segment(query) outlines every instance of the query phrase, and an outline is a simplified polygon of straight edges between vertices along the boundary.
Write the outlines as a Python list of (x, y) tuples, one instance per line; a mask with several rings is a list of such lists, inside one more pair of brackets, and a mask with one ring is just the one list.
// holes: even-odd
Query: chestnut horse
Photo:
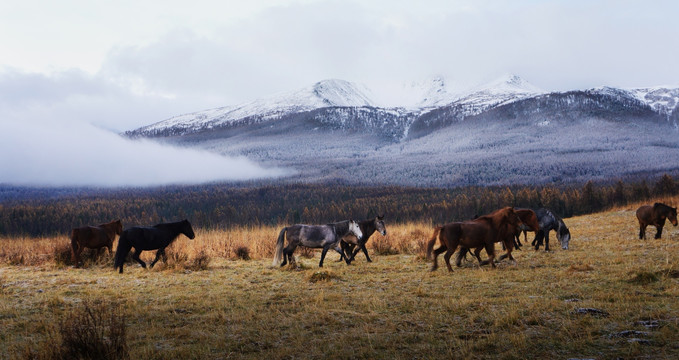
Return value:
[(645, 239), (645, 230), (648, 225), (653, 225), (656, 227), (657, 231), (655, 235), (655, 239), (661, 238), (663, 227), (668, 217), (674, 226), (678, 226), (677, 217), (677, 209), (661, 203), (655, 203), (653, 206), (645, 205), (638, 208), (636, 212), (640, 227), (639, 239)]
[[(513, 261), (516, 262), (512, 255), (513, 248), (516, 247), (518, 249), (520, 245), (520, 241), (518, 239), (518, 235), (522, 231), (537, 231), (539, 228), (539, 224), (535, 212), (529, 209), (513, 209), (521, 222), (517, 227), (513, 227), (508, 223), (503, 233), (507, 237), (503, 238), (498, 238), (496, 242), (501, 242), (506, 253), (499, 257), (499, 261), (508, 258)], [(456, 257), (456, 266), (461, 267), (461, 261), (469, 250), (465, 248), (462, 248)], [(474, 252), (474, 255), (481, 265), (485, 264), (480, 257), (480, 253), (483, 247), (477, 247)]]
[(428, 258), (432, 259), (432, 251), (436, 241), (437, 235), (441, 244), (439, 248), (433, 251), (433, 259), (432, 272), (438, 268), (437, 259), (438, 255), (445, 251), (444, 259), (448, 268), (449, 272), (453, 271), (450, 262), (450, 258), (458, 247), (461, 246), (469, 249), (481, 247), (485, 248), (490, 259), (481, 264), (490, 263), (494, 268), (495, 249), (494, 251), (495, 242), (502, 241), (508, 239), (510, 234), (513, 236), (515, 230), (508, 233), (509, 230), (517, 228), (520, 221), (513, 208), (507, 207), (486, 215), (482, 216), (470, 221), (449, 223), (445, 225), (435, 228), (434, 232), (427, 246), (427, 254)]
[(109, 223), (102, 224), (95, 226), (86, 226), (72, 229), (71, 236), (71, 240), (72, 260), (77, 268), (81, 261), (80, 256), (85, 247), (99, 250), (103, 247), (107, 247), (110, 255), (112, 252), (112, 245), (116, 235), (120, 235), (122, 231), (122, 224), (120, 219)]
[[(534, 231), (539, 231), (539, 225), (537, 217), (534, 211), (529, 209), (513, 209), (521, 222), (515, 229), (508, 225), (504, 232), (507, 234), (507, 238), (502, 239), (498, 238), (496, 242), (501, 242), (506, 253), (499, 257), (500, 261), (507, 258), (515, 262), (515, 260), (512, 255), (513, 248), (516, 247), (518, 250), (520, 246), (519, 235), (521, 231)], [(466, 253), (469, 252), (469, 249), (462, 247), (456, 257), (456, 266), (460, 267), (462, 259), (466, 257)], [(480, 258), (480, 253), (483, 247), (477, 247), (474, 252), (475, 257), (477, 258), (480, 264), (484, 264)]]

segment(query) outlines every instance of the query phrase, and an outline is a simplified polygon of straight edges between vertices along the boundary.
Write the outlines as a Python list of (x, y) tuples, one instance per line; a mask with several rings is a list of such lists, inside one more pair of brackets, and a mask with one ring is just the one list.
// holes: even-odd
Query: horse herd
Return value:
[[(561, 247), (565, 250), (569, 248), (570, 231), (561, 218), (548, 209), (541, 208), (535, 210), (506, 207), (468, 221), (449, 223), (435, 228), (427, 244), (427, 257), (433, 261), (432, 271), (438, 269), (437, 258), (443, 252), (448, 271), (453, 271), (449, 258), (459, 249), (455, 264), (459, 267), (467, 252), (472, 251), (480, 265), (490, 264), (495, 268), (495, 243), (501, 243), (506, 252), (498, 260), (508, 258), (513, 261), (512, 250), (522, 246), (519, 237), (522, 231), (526, 242), (528, 231), (535, 232), (535, 237), (531, 244), (537, 251), (544, 241), (545, 251), (549, 251), (549, 232), (554, 230)], [(151, 269), (160, 258), (166, 261), (165, 250), (181, 233), (193, 240), (196, 234), (188, 220), (170, 223), (163, 223), (148, 227), (134, 227), (123, 230), (121, 221), (117, 220), (105, 224), (75, 228), (70, 235), (72, 259), (76, 267), (81, 263), (81, 254), (84, 248), (100, 249), (105, 246), (111, 253), (116, 234), (119, 238), (113, 266), (122, 273), (125, 260), (131, 249), (136, 249), (131, 257), (146, 269), (146, 263), (138, 257), (143, 251), (157, 250), (155, 258), (150, 265)], [(350, 264), (359, 251), (363, 252), (368, 262), (372, 261), (365, 246), (369, 238), (377, 231), (384, 237), (387, 232), (382, 215), (363, 221), (348, 220), (324, 225), (306, 225), (300, 224), (284, 227), (277, 238), (274, 254), (273, 266), (282, 266), (295, 262), (293, 254), (297, 246), (323, 249), (318, 267), (322, 267), (327, 252), (332, 249), (340, 254), (340, 260)], [(666, 219), (677, 227), (677, 209), (661, 203), (639, 207), (636, 213), (640, 228), (639, 239), (645, 239), (645, 228), (651, 224), (657, 228), (655, 238), (660, 239)], [(488, 256), (488, 260), (481, 260), (480, 253), (485, 249)], [(438, 248), (434, 249), (437, 238), (440, 244)]]

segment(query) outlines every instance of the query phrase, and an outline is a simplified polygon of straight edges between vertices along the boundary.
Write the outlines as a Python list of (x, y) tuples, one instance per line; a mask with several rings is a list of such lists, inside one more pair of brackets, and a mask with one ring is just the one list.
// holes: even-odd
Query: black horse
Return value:
[(545, 251), (549, 251), (549, 231), (554, 230), (563, 250), (568, 250), (570, 238), (571, 238), (569, 229), (565, 224), (562, 219), (549, 210), (544, 208), (541, 208), (534, 211), (538, 219), (539, 229), (536, 233), (536, 235), (532, 243), (536, 251), (537, 251), (542, 244), (544, 238), (545, 246)]
[[(349, 235), (342, 238), (340, 243), (342, 250), (342, 252), (347, 255), (342, 255), (342, 257), (347, 256), (349, 263), (354, 260), (357, 253), (362, 250), (368, 262), (372, 262), (369, 256), (365, 245), (374, 232), (378, 231), (381, 235), (386, 236), (387, 231), (383, 221), (384, 215), (380, 216), (378, 215), (376, 218), (370, 219), (358, 222), (359, 227), (364, 237), (359, 241), (355, 236)], [(343, 260), (341, 257), (339, 261)]]
[(120, 236), (115, 257), (114, 268), (119, 269), (119, 273), (123, 273), (123, 266), (125, 259), (131, 248), (135, 248), (132, 258), (141, 264), (142, 268), (146, 268), (146, 263), (139, 258), (140, 254), (145, 250), (157, 250), (155, 259), (150, 265), (151, 269), (162, 255), (164, 261), (166, 261), (165, 248), (171, 244), (181, 233), (190, 239), (194, 239), (195, 235), (191, 225), (187, 219), (179, 222), (158, 224), (151, 227), (134, 227), (124, 230)]

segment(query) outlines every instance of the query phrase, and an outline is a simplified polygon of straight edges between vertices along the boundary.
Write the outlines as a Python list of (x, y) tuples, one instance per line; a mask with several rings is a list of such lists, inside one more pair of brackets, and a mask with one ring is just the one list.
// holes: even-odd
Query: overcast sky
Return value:
[[(678, 1), (512, 0), (373, 1), (271, 0), (114, 1), (64, 0), (58, 1), (6, 0), (0, 1), (0, 122), (29, 131), (32, 127), (57, 128), (66, 124), (89, 134), (93, 127), (117, 132), (160, 121), (178, 114), (234, 104), (309, 85), (323, 79), (336, 78), (362, 83), (378, 92), (386, 92), (395, 85), (443, 75), (454, 91), (481, 84), (507, 73), (516, 74), (544, 90), (564, 90), (600, 86), (641, 87), (657, 85), (679, 85), (679, 47), (675, 45), (679, 30)], [(9, 159), (7, 145), (0, 144), (0, 164), (19, 161), (15, 150)], [(33, 148), (31, 140), (13, 146)], [(0, 182), (12, 181), (6, 171)], [(76, 156), (67, 152), (59, 156)]]

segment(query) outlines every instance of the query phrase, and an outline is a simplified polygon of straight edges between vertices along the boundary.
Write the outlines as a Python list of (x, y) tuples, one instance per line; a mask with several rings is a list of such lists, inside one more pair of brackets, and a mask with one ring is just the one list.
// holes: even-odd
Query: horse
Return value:
[(544, 208), (541, 208), (534, 211), (538, 219), (539, 228), (534, 239), (531, 244), (534, 246), (536, 251), (538, 250), (544, 239), (545, 241), (545, 251), (549, 251), (549, 231), (554, 230), (563, 250), (568, 250), (571, 236), (568, 228), (565, 224), (562, 219), (549, 210)]
[[(511, 254), (513, 248), (519, 249), (521, 245), (519, 238), (520, 231), (532, 231), (536, 231), (539, 229), (539, 225), (535, 211), (528, 209), (514, 209), (520, 221), (518, 227), (514, 228), (508, 227), (504, 230), (508, 237), (497, 241), (502, 243), (503, 250), (506, 250), (506, 253), (499, 257), (499, 261), (508, 258), (515, 262), (515, 260)], [(462, 259), (467, 257), (465, 256), (469, 251), (469, 249), (462, 247), (456, 257), (456, 265), (460, 268)], [(474, 254), (481, 264), (480, 253), (483, 247), (476, 247)]]
[[(273, 262), (273, 266), (285, 266), (289, 261), (294, 264), (294, 259), (293, 254), (297, 246), (303, 246), (311, 248), (323, 248), (319, 264), (322, 268), (324, 259), (328, 250), (332, 249), (344, 256), (344, 254), (338, 245), (341, 238), (350, 234), (354, 235), (360, 242), (363, 236), (363, 234), (357, 222), (353, 220), (346, 220), (344, 221), (323, 225), (310, 225), (298, 224), (283, 228), (280, 232), (277, 240)], [(287, 234), (288, 244), (284, 249), (284, 241)], [(350, 261), (345, 257), (345, 259), (348, 265)], [(281, 257), (283, 260), (281, 264)]]
[(527, 232), (529, 231), (537, 233), (539, 230), (539, 222), (536, 214), (533, 210), (529, 209), (515, 209), (521, 221), (521, 224), (519, 224), (519, 231), (516, 232), (515, 237), (515, 245), (518, 250), (522, 245), (520, 241), (520, 233), (523, 232), (524, 236), (524, 242), (527, 242)]
[(162, 255), (164, 261), (168, 261), (164, 249), (171, 244), (181, 233), (190, 239), (194, 239), (195, 235), (192, 227), (188, 220), (183, 220), (178, 222), (157, 224), (151, 227), (134, 227), (124, 230), (120, 236), (116, 252), (114, 264), (114, 269), (119, 269), (119, 273), (123, 273), (123, 267), (125, 259), (131, 248), (135, 248), (132, 258), (138, 262), (145, 269), (147, 264), (139, 258), (140, 254), (145, 250), (157, 250), (155, 259), (150, 265), (151, 269)]
[(639, 239), (645, 239), (645, 230), (648, 225), (652, 225), (656, 227), (657, 231), (654, 238), (659, 239), (661, 238), (663, 227), (668, 217), (674, 226), (678, 226), (677, 217), (677, 209), (661, 203), (655, 203), (653, 206), (645, 205), (638, 208), (636, 214), (640, 226)]
[(71, 240), (72, 260), (77, 268), (81, 262), (81, 254), (85, 247), (98, 250), (99, 251), (103, 247), (107, 247), (110, 255), (112, 252), (112, 246), (116, 236), (121, 234), (122, 230), (122, 225), (121, 220), (116, 220), (111, 222), (94, 226), (86, 226), (72, 229), (70, 238)]
[[(382, 236), (386, 236), (387, 231), (383, 221), (384, 215), (378, 216), (376, 218), (370, 219), (358, 222), (359, 227), (363, 235), (363, 239), (360, 242), (355, 236), (349, 235), (345, 236), (341, 239), (340, 244), (342, 251), (348, 258), (348, 254), (351, 254), (348, 260), (350, 264), (354, 259), (357, 253), (362, 250), (368, 262), (372, 262), (369, 256), (365, 245), (375, 231), (379, 232)], [(338, 260), (341, 261), (342, 257)], [(353, 249), (358, 246), (355, 250)]]
[[(518, 225), (520, 221), (513, 208), (507, 207), (486, 215), (482, 216), (470, 221), (449, 223), (436, 228), (427, 246), (427, 255), (431, 260), (433, 251), (433, 264), (431, 270), (433, 271), (438, 268), (437, 259), (438, 255), (445, 251), (444, 259), (448, 268), (449, 272), (453, 271), (450, 262), (450, 258), (459, 245), (469, 249), (471, 248), (484, 247), (490, 259), (481, 263), (483, 265), (489, 263), (495, 268), (494, 260), (495, 256), (494, 244), (498, 241), (502, 241), (508, 239), (508, 230), (515, 229)], [(432, 251), (438, 236), (441, 246), (437, 249)]]

